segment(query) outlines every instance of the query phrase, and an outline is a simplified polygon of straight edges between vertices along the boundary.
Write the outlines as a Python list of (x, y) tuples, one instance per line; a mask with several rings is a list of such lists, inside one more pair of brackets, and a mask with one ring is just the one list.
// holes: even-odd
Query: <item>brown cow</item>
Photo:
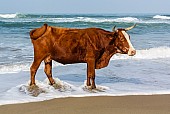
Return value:
[(132, 45), (130, 41), (130, 36), (125, 32), (135, 27), (135, 25), (131, 27), (125, 29), (121, 29), (113, 30), (113, 32), (108, 31), (98, 28), (75, 29), (71, 28), (65, 28), (49, 26), (45, 23), (41, 28), (37, 28), (31, 31), (30, 34), (31, 39), (34, 47), (34, 60), (30, 69), (31, 75), (31, 81), (30, 86), (31, 86), (35, 85), (35, 78), (36, 72), (39, 67), (40, 63), (44, 60), (45, 64), (45, 68), (44, 70), (52, 86), (55, 82), (53, 78), (52, 77), (52, 60), (54, 60), (60, 63), (64, 64), (83, 63), (87, 63), (87, 86), (91, 86), (92, 89), (96, 88), (95, 81), (95, 69), (99, 69), (107, 66), (111, 57), (116, 53), (128, 54), (129, 56), (133, 56), (136, 52)]

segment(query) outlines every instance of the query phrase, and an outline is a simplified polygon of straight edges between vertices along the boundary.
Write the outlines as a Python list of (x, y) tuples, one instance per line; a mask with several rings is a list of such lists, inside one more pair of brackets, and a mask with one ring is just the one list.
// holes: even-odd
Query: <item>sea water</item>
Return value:
[[(0, 105), (27, 102), (33, 102), (64, 97), (73, 97), (96, 96), (102, 95), (109, 96), (138, 95), (166, 94), (170, 94), (170, 15), (152, 14), (26, 14), (17, 13), (13, 14), (0, 14)], [(30, 30), (41, 26), (46, 23), (53, 26), (77, 28), (98, 27), (110, 31), (112, 30), (112, 27), (116, 25), (117, 28), (125, 28), (131, 26), (135, 23), (137, 23), (136, 27), (128, 32), (131, 37), (131, 41), (137, 52), (135, 56), (129, 56), (121, 54), (116, 54), (112, 57), (108, 67), (96, 71), (96, 80), (97, 90), (90, 90), (86, 88), (86, 64), (63, 65), (53, 61), (53, 76), (57, 82), (62, 87), (58, 89), (54, 89), (54, 87), (50, 86), (43, 69), (45, 64), (42, 63), (36, 75), (36, 83), (42, 91), (37, 97), (31, 95), (28, 90), (30, 79), (30, 74), (29, 70), (33, 60), (33, 47), (29, 35)]]

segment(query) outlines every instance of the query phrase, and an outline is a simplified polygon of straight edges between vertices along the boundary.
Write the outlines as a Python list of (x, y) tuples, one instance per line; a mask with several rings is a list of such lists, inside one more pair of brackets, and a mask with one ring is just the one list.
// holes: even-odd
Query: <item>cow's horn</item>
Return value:
[(113, 32), (117, 31), (116, 30), (116, 24), (112, 29)]
[(136, 25), (136, 23), (132, 26), (124, 29), (127, 31), (133, 29)]

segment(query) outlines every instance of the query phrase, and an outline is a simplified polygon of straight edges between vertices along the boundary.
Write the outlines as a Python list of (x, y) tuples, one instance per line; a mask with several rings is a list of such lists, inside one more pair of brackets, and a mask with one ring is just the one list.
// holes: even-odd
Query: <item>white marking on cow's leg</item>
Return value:
[(128, 55), (135, 55), (136, 52), (131, 42), (128, 34), (124, 31), (122, 31), (122, 33), (126, 39), (129, 45), (129, 48)]

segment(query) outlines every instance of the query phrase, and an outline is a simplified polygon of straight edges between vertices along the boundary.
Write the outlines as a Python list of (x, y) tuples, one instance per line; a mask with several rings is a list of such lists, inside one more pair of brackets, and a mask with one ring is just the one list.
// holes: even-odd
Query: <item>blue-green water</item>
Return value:
[[(47, 93), (42, 95), (37, 99), (32, 98), (25, 89), (28, 85), (27, 81), (28, 81), (30, 76), (29, 71), (30, 66), (33, 60), (33, 47), (30, 40), (29, 35), (30, 30), (41, 26), (45, 23), (51, 26), (55, 26), (75, 28), (97, 27), (111, 31), (113, 26), (117, 25), (117, 28), (125, 28), (131, 26), (135, 23), (137, 23), (136, 27), (128, 32), (131, 37), (131, 41), (137, 52), (136, 56), (131, 57), (124, 55), (117, 54), (113, 56), (108, 67), (100, 70), (96, 70), (96, 84), (104, 86), (106, 92), (102, 93), (97, 93), (97, 95), (117, 95), (152, 94), (157, 94), (170, 93), (170, 15), (142, 14), (72, 14), (68, 15), (30, 14), (21, 14), (17, 13), (15, 14), (0, 14), (0, 84), (1, 82), (0, 91), (0, 104), (2, 104), (35, 101), (53, 98), (56, 97), (67, 97), (76, 95), (80, 96), (91, 95), (83, 91), (83, 84), (86, 77), (86, 66), (83, 64), (62, 66), (54, 62), (53, 69), (54, 77), (58, 77), (66, 82), (62, 82), (68, 90), (64, 92), (56, 91), (49, 87), (49, 85), (43, 82), (45, 76), (42, 69), (43, 65), (40, 66), (40, 70), (36, 77), (38, 80), (39, 84)], [(22, 92), (18, 91), (21, 86)]]
[(131, 15), (126, 14), (122, 15), (114, 14), (107, 15), (83, 14), (77, 15), (79, 14), (73, 15), (60, 15), (28, 14), (21, 14), (15, 13), (17, 14), (0, 14), (0, 65), (0, 69), (5, 65), (21, 63), (22, 65), (22, 62), (26, 63), (30, 63), (30, 61), (32, 61), (33, 54), (32, 47), (29, 36), (29, 32), (30, 30), (41, 26), (45, 23), (46, 23), (52, 26), (69, 27), (74, 28), (78, 28), (97, 27), (105, 29), (111, 31), (113, 26), (115, 26), (115, 25), (119, 28), (123, 28), (128, 27), (134, 24), (135, 23), (137, 23), (137, 27), (132, 30), (128, 32), (131, 36), (132, 43), (133, 43), (136, 49), (146, 49), (158, 47), (162, 46), (166, 46), (170, 47), (170, 37), (169, 39), (170, 33), (170, 15), (166, 15), (164, 16), (158, 15), (130, 14)]

